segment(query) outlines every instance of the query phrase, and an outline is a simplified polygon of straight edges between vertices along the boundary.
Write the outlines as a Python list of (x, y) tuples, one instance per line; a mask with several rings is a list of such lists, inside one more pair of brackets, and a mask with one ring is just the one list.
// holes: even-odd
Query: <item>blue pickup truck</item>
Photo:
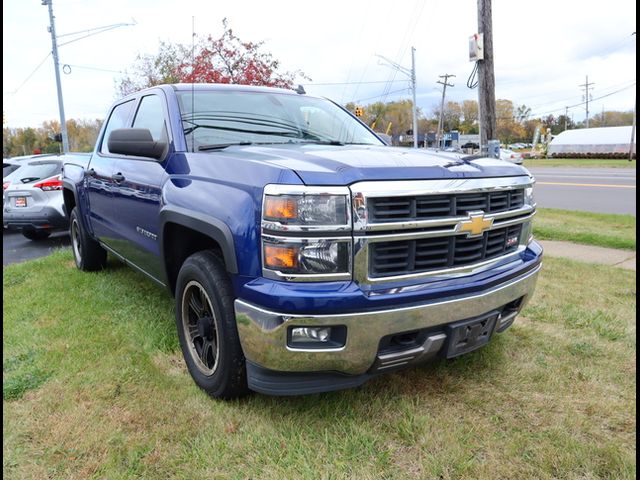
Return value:
[(163, 85), (135, 93), (113, 104), (88, 164), (72, 161), (64, 165), (63, 192), (77, 268), (86, 271), (104, 269), (108, 252), (167, 288), (175, 298), (178, 336), (188, 369), (197, 385), (216, 398), (233, 398), (252, 391), (278, 395), (305, 394), (359, 386), (373, 376), (435, 358), (453, 358), (486, 345), (493, 335), (508, 329), (533, 292), (541, 264), (542, 248), (532, 239), (533, 177), (522, 167), (498, 160), (386, 146), (369, 128), (338, 104), (297, 91), (258, 87), (219, 85)]

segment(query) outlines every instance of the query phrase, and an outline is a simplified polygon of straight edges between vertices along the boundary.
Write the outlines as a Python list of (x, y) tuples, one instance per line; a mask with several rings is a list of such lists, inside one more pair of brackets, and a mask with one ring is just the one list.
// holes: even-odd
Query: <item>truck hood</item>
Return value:
[(270, 163), (294, 171), (306, 185), (348, 185), (359, 181), (441, 179), (454, 178), (479, 178), (529, 175), (525, 169), (514, 164), (496, 159), (468, 157), (460, 154), (395, 147), (360, 145), (335, 146), (310, 144), (298, 145), (281, 145), (231, 147), (222, 152), (216, 152), (211, 154), (233, 157), (233, 160), (240, 160)]

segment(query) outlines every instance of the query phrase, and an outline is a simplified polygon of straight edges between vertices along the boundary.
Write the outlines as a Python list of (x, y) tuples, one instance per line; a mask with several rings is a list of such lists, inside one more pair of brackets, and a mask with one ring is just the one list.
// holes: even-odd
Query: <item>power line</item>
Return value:
[[(574, 101), (575, 96), (568, 97), (543, 103), (529, 106), (532, 110), (537, 109), (544, 106), (551, 105), (559, 103), (565, 103), (569, 101)], [(620, 87), (624, 85), (626, 87), (631, 82), (635, 82), (635, 79), (631, 79), (626, 81), (614, 84), (607, 87), (602, 87), (603, 90)], [(535, 96), (523, 97), (518, 98), (520, 101), (524, 99), (531, 98), (537, 98), (541, 96), (548, 96), (548, 93)], [(563, 92), (569, 90), (567, 89), (563, 90), (559, 90), (556, 92)]]
[(75, 68), (105, 72), (123, 74), (124, 72), (120, 70), (119, 71), (101, 68), (96, 67), (84, 66), (68, 64), (64, 64), (62, 68), (64, 74), (71, 74), (71, 67)]
[(49, 52), (38, 65), (25, 79), (16, 89), (10, 92), (6, 92), (6, 94), (14, 95), (15, 94), (20, 90), (37, 71), (44, 64), (51, 54), (51, 52)]
[(635, 33), (634, 31), (633, 33), (632, 33), (616, 43), (611, 45), (611, 46), (604, 49), (595, 53), (596, 54), (591, 54), (591, 56), (601, 56), (603, 55), (619, 49), (621, 47), (634, 37)]
[[(417, 0), (414, 6), (412, 13), (409, 18), (413, 20), (408, 23), (409, 28), (405, 32), (399, 46), (396, 56), (398, 60), (397, 62), (390, 61), (386, 59), (390, 63), (398, 65), (404, 57), (408, 44), (413, 36), (413, 34), (421, 16), (425, 5), (425, 1)], [(385, 87), (384, 92), (386, 95), (383, 101), (386, 101), (386, 96), (390, 95), (391, 84), (395, 82), (396, 75), (397, 75), (397, 69), (391, 72), (388, 83)], [(412, 81), (413, 88), (415, 93), (415, 74)], [(414, 49), (412, 46), (412, 59), (414, 59)]]
[[(311, 83), (303, 83), (300, 85), (307, 86), (330, 86), (349, 85), (372, 84), (377, 84), (386, 83), (389, 81), (383, 80), (378, 81), (367, 81), (339, 82)], [(405, 82), (407, 80), (396, 80), (395, 83), (401, 82)]]
[(360, 103), (364, 101), (378, 98), (383, 97), (397, 93), (401, 92), (405, 92), (409, 89), (408, 88), (405, 88), (397, 90), (390, 92), (386, 93), (388, 94), (383, 94), (370, 97), (353, 100), (354, 103)]
[[(532, 117), (538, 117), (567, 109), (569, 109), (584, 105), (585, 101), (579, 103), (540, 113), (531, 114)], [(626, 90), (635, 86), (636, 82), (625, 87), (595, 98), (590, 99), (591, 102), (598, 100), (608, 97)]]
[(98, 27), (84, 31), (70, 33), (61, 35), (57, 35), (58, 38), (66, 36), (76, 35), (80, 33), (87, 32), (87, 34), (60, 44), (58, 45), (59, 47), (67, 45), (86, 38), (118, 28), (122, 26), (134, 26), (138, 24), (134, 19), (134, 23), (121, 23)]

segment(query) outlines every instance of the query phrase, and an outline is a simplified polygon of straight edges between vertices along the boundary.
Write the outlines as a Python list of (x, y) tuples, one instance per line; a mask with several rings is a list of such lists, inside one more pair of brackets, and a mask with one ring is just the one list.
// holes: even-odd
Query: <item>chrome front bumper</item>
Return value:
[[(377, 351), (382, 337), (399, 333), (435, 327), (478, 316), (504, 306), (522, 297), (521, 309), (533, 293), (540, 268), (540, 264), (531, 271), (498, 287), (473, 295), (447, 298), (422, 305), (389, 310), (331, 315), (304, 315), (279, 313), (266, 310), (239, 300), (235, 300), (236, 321), (244, 354), (250, 362), (266, 369), (283, 372), (307, 372), (334, 371), (352, 375), (359, 375), (367, 372), (379, 360)], [(345, 325), (347, 329), (347, 339), (345, 345), (339, 348), (315, 349), (290, 348), (287, 344), (287, 334), (289, 327), (317, 327)], [(514, 320), (511, 313), (509, 321)]]

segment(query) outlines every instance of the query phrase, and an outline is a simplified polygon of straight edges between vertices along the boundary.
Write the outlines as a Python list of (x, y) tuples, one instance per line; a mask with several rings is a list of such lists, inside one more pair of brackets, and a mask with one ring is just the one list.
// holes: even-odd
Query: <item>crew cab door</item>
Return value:
[(113, 198), (113, 191), (115, 184), (113, 176), (117, 156), (109, 152), (107, 139), (113, 130), (128, 126), (135, 104), (134, 99), (117, 105), (113, 108), (105, 126), (100, 143), (97, 147), (95, 153), (92, 157), (85, 173), (85, 183), (89, 204), (89, 222), (95, 236), (106, 245), (113, 247), (114, 241), (118, 235), (119, 225), (117, 220), (119, 215), (114, 211)]
[[(165, 175), (165, 166), (169, 159), (169, 146), (161, 159), (157, 159), (123, 155), (119, 156), (114, 166), (113, 206), (118, 215), (118, 234), (114, 249), (126, 259), (156, 279), (161, 280), (164, 276), (160, 253), (159, 215), (160, 211), (162, 182)], [(133, 118), (132, 127), (148, 129), (155, 141), (161, 141), (169, 145), (167, 123), (166, 101), (162, 92), (144, 96), (140, 99)]]

